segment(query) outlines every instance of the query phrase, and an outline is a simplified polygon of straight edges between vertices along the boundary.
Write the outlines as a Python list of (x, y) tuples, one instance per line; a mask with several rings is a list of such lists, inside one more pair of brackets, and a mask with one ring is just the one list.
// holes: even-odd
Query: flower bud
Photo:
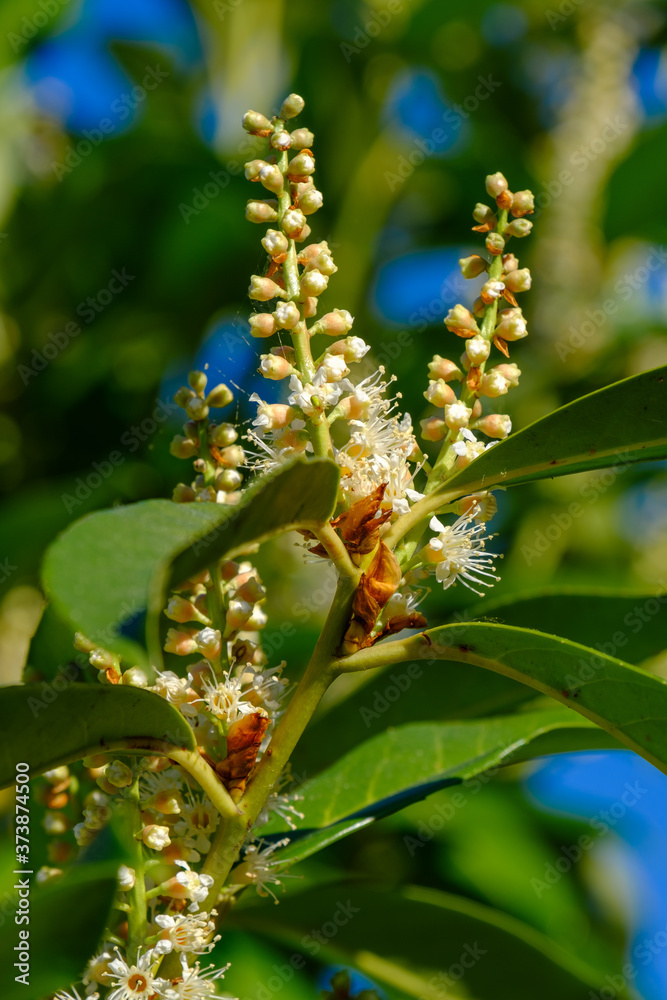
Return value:
[(309, 149), (304, 149), (295, 156), (288, 164), (287, 171), (288, 175), (292, 177), (299, 176), (311, 176), (315, 171), (315, 158)]
[(317, 297), (309, 296), (301, 302), (301, 307), (304, 318), (309, 318), (313, 317), (317, 314), (318, 302)]
[(480, 225), (484, 225), (491, 229), (495, 228), (497, 221), (497, 217), (490, 207), (482, 203), (477, 203), (473, 211), (473, 217)]
[(510, 190), (507, 190), (502, 192), (497, 196), (496, 201), (497, 206), (501, 209), (506, 210), (510, 209), (512, 204), (513, 194)]
[(252, 614), (253, 610), (253, 606), (246, 601), (238, 599), (231, 599), (226, 614), (226, 618), (227, 632), (233, 632), (238, 631), (244, 628)]
[(505, 287), (514, 293), (524, 292), (530, 289), (532, 282), (531, 272), (528, 268), (512, 270), (504, 279)]
[(478, 389), (478, 393), (483, 396), (494, 398), (507, 393), (510, 386), (510, 380), (497, 368), (493, 368), (482, 376)]
[(362, 338), (355, 336), (350, 336), (343, 340), (335, 341), (331, 346), (327, 348), (327, 354), (332, 355), (341, 355), (346, 362), (359, 362), (368, 352), (371, 348)]
[(273, 380), (281, 380), (295, 373), (295, 369), (286, 359), (271, 354), (267, 355), (262, 355), (259, 368), (260, 373), (266, 378)]
[(520, 238), (527, 236), (531, 232), (533, 224), (530, 220), (523, 218), (517, 218), (508, 224), (505, 230), (505, 237), (513, 236)]
[(270, 143), (271, 147), (282, 152), (290, 149), (292, 142), (292, 137), (289, 132), (282, 130), (273, 133), (270, 138)]
[(93, 651), (96, 647), (94, 642), (86, 637), (82, 632), (76, 632), (74, 638), (73, 644), (75, 649), (82, 652), (89, 653)]
[(191, 486), (180, 483), (173, 489), (172, 498), (173, 502), (180, 503), (191, 502), (195, 500), (195, 493)]
[(449, 311), (443, 321), (449, 330), (462, 337), (469, 337), (479, 333), (479, 329), (472, 313), (461, 304), (458, 304)]
[(503, 272), (504, 274), (508, 274), (519, 267), (519, 262), (516, 256), (511, 253), (507, 253), (502, 256)]
[(244, 164), (244, 171), (246, 179), (252, 181), (258, 177), (261, 169), (267, 165), (265, 160), (261, 159), (254, 159)]
[(490, 345), (486, 338), (481, 335), (478, 335), (466, 341), (466, 352), (470, 361), (473, 366), (478, 366), (488, 359), (490, 352)]
[(170, 453), (175, 457), (182, 459), (188, 459), (194, 457), (198, 452), (198, 442), (180, 435), (176, 435), (170, 444)]
[(433, 405), (437, 407), (443, 407), (448, 404), (454, 403), (457, 398), (453, 389), (442, 379), (430, 380), (428, 389), (424, 393), (424, 397)]
[(197, 651), (197, 645), (194, 637), (198, 634), (195, 629), (181, 630), (170, 628), (167, 633), (164, 650), (177, 655), (189, 655)]
[(246, 624), (247, 629), (253, 631), (257, 631), (265, 628), (268, 621), (268, 617), (266, 613), (259, 605), (255, 605), (251, 615)]
[(354, 321), (352, 315), (346, 310), (336, 309), (321, 317), (311, 329), (311, 334), (322, 333), (331, 336), (337, 336), (347, 333), (352, 327)]
[(276, 164), (265, 164), (260, 170), (258, 175), (260, 183), (268, 190), (276, 194), (281, 194), (284, 187), (284, 179), (282, 173)]
[(209, 443), (217, 447), (225, 447), (234, 443), (238, 437), (238, 433), (236, 429), (232, 424), (226, 423), (222, 423), (218, 425), (210, 424), (208, 432), (208, 439)]
[(300, 285), (301, 293), (304, 297), (320, 295), (327, 288), (329, 277), (316, 270), (312, 270), (304, 273), (301, 278)]
[(306, 219), (304, 213), (299, 209), (288, 209), (283, 216), (282, 225), (283, 232), (291, 239), (296, 239), (301, 236), (306, 225)]
[(491, 232), (486, 236), (485, 245), (490, 253), (495, 256), (501, 255), (505, 247), (505, 242), (502, 236), (496, 232)]
[(157, 851), (161, 851), (171, 843), (169, 835), (169, 827), (156, 824), (148, 824), (142, 829), (141, 838), (146, 847)]
[(214, 387), (208, 394), (206, 398), (206, 402), (210, 407), (217, 408), (223, 408), (227, 406), (233, 401), (234, 397), (232, 392), (226, 385), (221, 383)]
[(299, 322), (301, 318), (299, 307), (292, 301), (286, 302), (279, 302), (273, 315), (275, 321), (276, 327), (286, 329), (293, 329)]
[(137, 666), (130, 668), (124, 672), (121, 679), (121, 683), (125, 685), (142, 688), (146, 688), (148, 685), (148, 679), (143, 669)]
[(60, 811), (47, 811), (42, 820), (42, 825), (47, 834), (52, 835), (63, 835), (68, 829), (71, 823), (66, 816)]
[(300, 128), (293, 131), (291, 135), (292, 144), (292, 148), (299, 150), (312, 147), (314, 140), (314, 135), (308, 128)]
[(287, 120), (297, 116), (302, 112), (305, 106), (305, 101), (301, 96), (295, 93), (291, 93), (284, 101), (281, 107), (279, 117), (284, 120)]
[(473, 255), (459, 260), (459, 264), (461, 272), (464, 278), (468, 279), (472, 279), (478, 276), (487, 270), (488, 266), (486, 261), (480, 255)]
[(105, 779), (116, 788), (121, 788), (129, 786), (133, 780), (133, 773), (131, 768), (120, 760), (115, 760), (106, 767), (105, 772)]
[(252, 275), (248, 292), (249, 298), (258, 301), (268, 301), (274, 298), (284, 298), (286, 293), (278, 284), (271, 279), (256, 275)]
[(219, 460), (220, 464), (228, 467), (235, 468), (244, 464), (245, 460), (245, 453), (243, 447), (239, 445), (231, 445), (221, 449), (219, 453)]
[(205, 627), (195, 637), (195, 641), (198, 649), (207, 660), (214, 660), (219, 658), (222, 648), (220, 631), (209, 627)]
[(266, 590), (262, 585), (255, 577), (251, 577), (240, 586), (236, 592), (236, 596), (242, 600), (254, 605), (266, 598)]
[(265, 116), (258, 112), (249, 109), (244, 115), (242, 121), (243, 128), (251, 134), (257, 134), (266, 133), (271, 130), (271, 123)]
[(534, 212), (534, 196), (531, 190), (522, 190), (524, 191), (515, 192), (512, 199), (511, 210), (512, 215), (516, 217), (520, 217)]
[(130, 891), (136, 884), (136, 873), (134, 869), (122, 864), (118, 870), (117, 876), (119, 888), (123, 891)]
[(208, 416), (209, 408), (205, 401), (199, 397), (195, 397), (186, 405), (186, 412), (191, 419), (196, 421), (200, 421), (204, 419)]
[(505, 289), (505, 285), (502, 281), (492, 280), (488, 280), (484, 285), (481, 290), (480, 296), (483, 302), (487, 305), (501, 297)]
[(231, 492), (237, 489), (241, 486), (244, 476), (235, 469), (228, 468), (221, 471), (216, 477), (216, 489), (226, 492)]
[(431, 441), (440, 441), (446, 436), (447, 427), (443, 418), (433, 416), (420, 421), (421, 429), (421, 437), (426, 440)]
[(429, 370), (429, 374), (432, 379), (443, 379), (444, 381), (461, 380), (463, 374), (460, 368), (452, 361), (436, 354), (428, 366)]
[(487, 176), (485, 180), (486, 191), (492, 197), (497, 198), (500, 194), (508, 189), (508, 182), (502, 173), (498, 172)]
[(206, 387), (208, 379), (205, 373), (201, 371), (195, 370), (188, 373), (188, 382), (191, 388), (197, 393), (203, 393)]
[(318, 369), (324, 371), (327, 382), (335, 382), (339, 381), (349, 373), (349, 369), (343, 356), (339, 354), (335, 355), (326, 353)]
[(494, 335), (501, 338), (506, 341), (513, 342), (524, 338), (528, 333), (525, 319), (523, 316), (520, 308), (513, 308), (501, 310), (498, 315), (499, 322), (495, 328)]
[(289, 242), (285, 234), (277, 230), (269, 229), (261, 241), (262, 245), (268, 254), (273, 257), (286, 253), (289, 248)]
[(521, 373), (521, 371), (515, 363), (503, 363), (496, 366), (492, 371), (497, 371), (505, 378), (506, 378), (511, 388), (518, 386)]
[(196, 394), (188, 387), (183, 386), (179, 388), (172, 398), (178, 407), (185, 408), (189, 402)]
[(460, 402), (456, 402), (445, 407), (445, 422), (451, 430), (458, 430), (467, 426), (471, 416), (472, 410)]
[(250, 331), (252, 337), (259, 338), (264, 338), (272, 336), (276, 331), (276, 322), (273, 314), (269, 313), (254, 313), (249, 317)]
[(323, 204), (323, 197), (322, 192), (313, 187), (309, 187), (299, 198), (299, 206), (305, 215), (309, 215), (313, 214), (321, 208)]
[(494, 413), (486, 416), (476, 422), (475, 427), (487, 436), (497, 439), (504, 439), (511, 433), (511, 418), (507, 415)]
[(247, 202), (245, 214), (246, 219), (254, 223), (261, 223), (274, 222), (278, 220), (277, 203), (276, 199), (268, 199), (266, 200), (250, 200)]
[(472, 309), (473, 315), (478, 318), (483, 318), (486, 310), (486, 306), (481, 297), (477, 297), (474, 301)]
[(164, 612), (165, 616), (171, 620), (181, 624), (193, 621), (197, 621), (201, 619), (201, 614), (190, 601), (178, 596), (172, 596), (169, 600), (165, 611)]

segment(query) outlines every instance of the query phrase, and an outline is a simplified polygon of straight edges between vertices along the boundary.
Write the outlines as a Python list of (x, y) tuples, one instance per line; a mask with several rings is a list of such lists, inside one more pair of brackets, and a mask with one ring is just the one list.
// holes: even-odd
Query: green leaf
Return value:
[(305, 957), (317, 955), (354, 966), (379, 983), (398, 990), (398, 995), (423, 1000), (437, 1000), (445, 995), (473, 997), (477, 1000), (498, 1000), (498, 996), (511, 996), (513, 1000), (548, 1000), (589, 1000), (589, 991), (605, 985), (604, 973), (597, 971), (522, 922), (477, 903), (432, 890), (413, 887), (401, 890), (375, 889), (355, 884), (320, 887), (283, 900), (277, 914), (272, 907), (255, 905), (236, 908), (229, 916), (236, 926), (286, 944)]
[(336, 502), (339, 470), (328, 460), (299, 461), (257, 481), (236, 507), (205, 503), (179, 504), (164, 500), (151, 500), (89, 515), (72, 525), (56, 540), (47, 553), (43, 570), (44, 585), (56, 613), (74, 630), (79, 630), (100, 645), (123, 652), (123, 637), (118, 635), (118, 624), (128, 622), (148, 607), (152, 652), (159, 657), (155, 618), (160, 613), (168, 583), (178, 583), (224, 556), (233, 557), (251, 545), (298, 525), (328, 520)]
[[(459, 783), (497, 767), (561, 749), (586, 749), (619, 745), (589, 723), (583, 723), (561, 707), (548, 711), (538, 711), (469, 722), (420, 724), (400, 726), (368, 740), (298, 789), (304, 800), (297, 805), (304, 818), (295, 820), (298, 829), (310, 830), (370, 816), (386, 815), (443, 787)], [(262, 830), (269, 834), (286, 828), (283, 821), (275, 819)]]
[(634, 592), (593, 592), (588, 589), (571, 588), (548, 588), (534, 594), (496, 600), (486, 600), (470, 609), (469, 615), (475, 618), (489, 617), (508, 625), (518, 626), (556, 635), (605, 652), (611, 655), (620, 654), (626, 662), (636, 664), (663, 651), (667, 646), (667, 594), (654, 595)]
[(170, 746), (194, 751), (195, 742), (192, 730), (178, 711), (155, 693), (128, 686), (106, 686), (94, 684), (71, 684), (59, 690), (47, 684), (0, 687), (0, 715), (3, 720), (3, 738), (0, 748), (0, 788), (14, 783), (17, 762), (27, 763), (34, 774), (106, 749), (122, 748), (122, 752), (165, 753)]
[[(29, 889), (29, 923), (16, 924), (13, 918), (7, 921), (0, 932), (0, 976), (6, 980), (0, 990), (3, 1000), (38, 1000), (79, 981), (89, 959), (95, 952), (105, 929), (117, 886), (117, 873), (120, 863), (131, 863), (127, 848), (130, 841), (127, 813), (121, 809), (88, 847), (82, 851), (78, 861), (64, 876), (43, 886), (36, 886), (32, 880)], [(15, 949), (21, 929), (29, 931), (30, 955), (29, 985), (14, 981), (19, 972), (12, 964), (17, 961)], [(15, 875), (12, 880), (14, 887), (23, 876)], [(19, 897), (15, 894), (12, 902), (15, 907)]]
[(396, 663), (421, 658), (459, 661), (475, 664), (523, 683), (557, 700), (590, 720), (663, 771), (667, 771), (667, 681), (595, 649), (540, 632), (503, 625), (473, 622), (447, 625), (401, 640), (381, 644), (347, 659), (348, 668)]
[(329, 765), (361, 742), (391, 727), (413, 722), (463, 720), (510, 713), (517, 705), (535, 698), (534, 693), (523, 685), (500, 675), (472, 670), (468, 664), (453, 664), (444, 672), (439, 662), (424, 661), (402, 666), (391, 666), (366, 674), (362, 686), (356, 686), (349, 696), (338, 701), (327, 711), (317, 716), (306, 730), (291, 759), (295, 774), (314, 773)]
[(438, 491), (462, 495), (499, 486), (510, 486), (535, 480), (612, 466), (623, 466), (629, 463), (667, 457), (667, 422), (664, 415), (667, 409), (666, 365), (623, 380), (573, 401), (496, 444), (450, 479)]

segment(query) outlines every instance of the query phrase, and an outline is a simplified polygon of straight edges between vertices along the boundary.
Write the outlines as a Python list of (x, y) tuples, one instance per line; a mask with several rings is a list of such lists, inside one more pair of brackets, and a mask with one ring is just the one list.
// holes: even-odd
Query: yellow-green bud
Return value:
[(285, 100), (282, 105), (279, 117), (284, 120), (290, 119), (300, 114), (303, 110), (305, 106), (305, 100), (299, 95), (292, 92)]
[(233, 444), (238, 439), (238, 433), (236, 429), (232, 424), (226, 423), (222, 423), (218, 425), (211, 424), (209, 428), (208, 437), (209, 443), (217, 447), (226, 447)]
[(222, 408), (228, 405), (232, 402), (234, 397), (232, 392), (226, 385), (221, 383), (212, 389), (208, 394), (206, 398), (206, 402), (209, 407), (218, 408)]
[(464, 278), (468, 279), (472, 279), (478, 276), (487, 270), (488, 266), (487, 262), (480, 255), (473, 255), (459, 260), (459, 264), (461, 272)]
[(243, 128), (251, 134), (255, 134), (270, 131), (272, 127), (270, 122), (263, 114), (249, 109), (244, 115), (242, 121)]
[(188, 376), (188, 381), (191, 388), (197, 393), (203, 393), (206, 387), (208, 379), (205, 373), (200, 371), (195, 370), (190, 372)]
[(263, 223), (274, 222), (278, 220), (277, 203), (276, 199), (267, 199), (265, 200), (251, 200), (247, 202), (245, 214), (246, 219), (254, 223)]
[(533, 223), (529, 220), (524, 218), (517, 218), (508, 224), (505, 230), (505, 235), (520, 238), (527, 236), (531, 232)]
[(291, 142), (292, 148), (299, 150), (312, 147), (314, 140), (314, 135), (308, 128), (300, 128), (291, 133)]
[(485, 184), (487, 192), (490, 196), (496, 198), (508, 189), (508, 182), (502, 173), (498, 172), (487, 176), (485, 180)]

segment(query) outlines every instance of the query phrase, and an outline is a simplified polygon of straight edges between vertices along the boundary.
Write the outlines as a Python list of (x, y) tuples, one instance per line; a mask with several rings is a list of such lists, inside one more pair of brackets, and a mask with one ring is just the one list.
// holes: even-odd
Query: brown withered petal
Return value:
[(402, 574), (397, 559), (384, 542), (380, 542), (377, 552), (368, 570), (362, 575), (354, 598), (352, 620), (344, 638), (342, 649), (346, 655), (368, 644), (367, 638), (374, 627), (380, 612), (398, 588)]
[(338, 516), (332, 523), (339, 531), (346, 547), (349, 552), (357, 554), (366, 554), (373, 551), (378, 544), (380, 527), (391, 517), (392, 510), (381, 512), (381, 505), (387, 485), (385, 482), (379, 486), (368, 496), (361, 499), (353, 504), (349, 509)]
[(484, 223), (479, 225), (472, 227), (472, 231), (483, 233), (487, 233), (493, 229), (495, 224)]
[(513, 293), (509, 290), (506, 287), (503, 293), (503, 296), (510, 305), (514, 307), (518, 307), (518, 303)]
[(481, 380), (481, 372), (479, 367), (471, 367), (467, 373), (466, 382), (468, 388), (473, 392), (477, 389)]
[(493, 336), (493, 342), (497, 349), (507, 357), (509, 358), (509, 352), (507, 344), (502, 338)]
[(425, 629), (428, 623), (426, 617), (418, 611), (409, 615), (392, 617), (375, 636), (369, 638), (365, 641), (364, 646), (369, 646), (388, 636), (402, 631), (405, 629)]
[(255, 763), (259, 749), (269, 723), (268, 715), (264, 712), (257, 712), (243, 717), (230, 726), (227, 736), (227, 757), (216, 765), (216, 771), (230, 793), (242, 794), (245, 789), (249, 775)]

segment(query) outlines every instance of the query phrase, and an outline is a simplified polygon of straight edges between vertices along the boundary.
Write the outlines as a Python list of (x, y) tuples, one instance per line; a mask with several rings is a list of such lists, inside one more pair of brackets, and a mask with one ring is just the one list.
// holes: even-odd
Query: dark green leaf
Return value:
[(473, 902), (428, 889), (410, 888), (401, 891), (379, 890), (353, 884), (321, 887), (284, 900), (278, 912), (269, 906), (238, 907), (230, 916), (237, 926), (284, 943), (303, 956), (325, 956), (357, 968), (377, 982), (399, 991), (399, 995), (423, 999), (463, 995), (480, 1000), (496, 1000), (500, 995), (525, 1000), (589, 1000), (590, 990), (605, 986), (604, 972), (598, 972), (520, 921)]
[[(330, 826), (345, 820), (388, 814), (443, 787), (459, 783), (496, 767), (560, 749), (577, 749), (619, 745), (589, 723), (583, 723), (570, 713), (560, 708), (458, 723), (425, 723), (396, 727), (363, 743), (298, 790), (304, 800), (297, 805), (305, 817), (296, 821), (298, 829), (308, 830)], [(263, 831), (272, 833), (285, 828), (284, 822), (275, 819)]]
[(469, 613), (474, 618), (489, 617), (508, 625), (524, 627), (559, 636), (598, 649), (612, 655), (621, 655), (625, 661), (636, 664), (659, 653), (667, 647), (667, 595), (652, 595), (628, 592), (595, 592), (574, 587), (565, 589), (550, 588), (528, 596), (485, 601), (472, 608)]
[(448, 481), (441, 491), (461, 495), (499, 486), (506, 486), (588, 470), (667, 457), (667, 382), (667, 366), (663, 366), (618, 382), (569, 403), (498, 443)]
[[(154, 621), (161, 608), (168, 581), (177, 583), (227, 554), (230, 558), (252, 544), (299, 524), (324, 521), (331, 515), (336, 500), (339, 471), (333, 463), (324, 460), (300, 460), (257, 482), (244, 496), (240, 504), (234, 507), (206, 503), (178, 504), (163, 500), (152, 500), (89, 515), (65, 531), (48, 550), (43, 569), (44, 584), (56, 613), (73, 629), (77, 629), (102, 646), (123, 652), (123, 638), (118, 636), (118, 623), (127, 622), (148, 607)], [(151, 632), (155, 654), (159, 655), (153, 626)]]
[(388, 664), (423, 658), (461, 661), (481, 666), (527, 685), (558, 700), (593, 722), (663, 771), (667, 771), (667, 681), (597, 650), (540, 632), (503, 625), (472, 622), (446, 625), (406, 639), (383, 644), (356, 655), (356, 665)]
[(122, 746), (124, 752), (164, 753), (170, 746), (194, 750), (195, 742), (191, 729), (177, 710), (155, 693), (127, 686), (106, 686), (94, 684), (68, 684), (65, 679), (61, 689), (44, 683), (0, 688), (0, 715), (3, 720), (3, 739), (0, 748), (0, 788), (14, 783), (17, 762), (28, 763), (32, 775), (93, 753)]

